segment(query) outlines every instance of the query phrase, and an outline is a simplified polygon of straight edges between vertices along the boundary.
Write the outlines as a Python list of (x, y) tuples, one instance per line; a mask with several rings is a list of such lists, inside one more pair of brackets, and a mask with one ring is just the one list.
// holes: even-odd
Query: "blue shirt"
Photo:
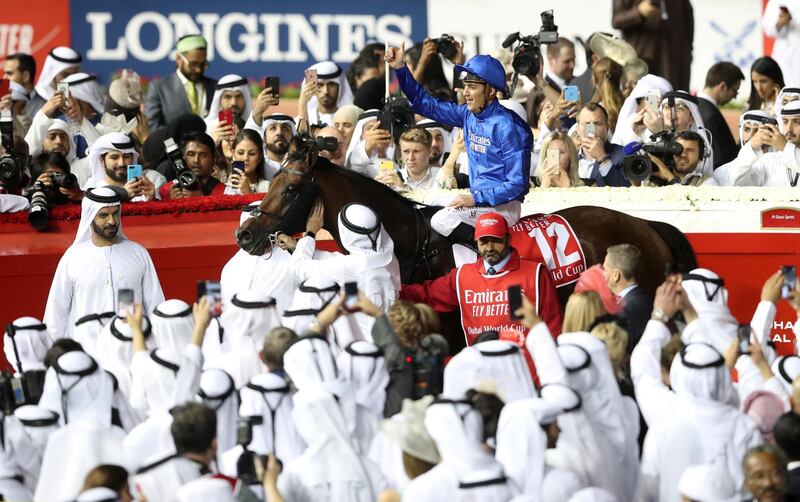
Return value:
[(477, 206), (496, 206), (516, 200), (522, 200), (529, 190), (530, 158), (533, 145), (533, 137), (529, 127), (518, 115), (502, 106), (497, 100), (493, 100), (478, 114), (471, 113), (466, 106), (438, 100), (429, 95), (414, 79), (407, 66), (395, 71), (400, 86), (414, 112), (442, 123), (463, 128), (469, 163), (470, 191)]
[(495, 275), (501, 273), (502, 270), (508, 262), (512, 254), (511, 250), (508, 249), (504, 258), (494, 265), (490, 265), (486, 260), (483, 260), (484, 264), (484, 269), (487, 270), (491, 267), (495, 270)]

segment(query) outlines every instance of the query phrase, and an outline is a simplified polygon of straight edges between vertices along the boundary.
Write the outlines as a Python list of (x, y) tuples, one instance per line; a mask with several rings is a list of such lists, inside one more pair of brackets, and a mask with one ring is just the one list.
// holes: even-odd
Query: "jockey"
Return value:
[(521, 202), (529, 190), (530, 160), (533, 143), (533, 136), (527, 124), (512, 111), (502, 106), (496, 96), (498, 90), (507, 93), (504, 67), (499, 61), (489, 55), (476, 55), (463, 65), (456, 65), (456, 71), (464, 82), (465, 105), (458, 105), (433, 98), (416, 82), (404, 61), (404, 44), (399, 48), (389, 48), (385, 58), (395, 70), (401, 89), (406, 96), (413, 111), (444, 124), (463, 128), (469, 161), (470, 193), (456, 196), (445, 208), (434, 215), (431, 220), (432, 228), (452, 241), (474, 248), (474, 229), (476, 218), (488, 212), (498, 212), (511, 227), (520, 218)]

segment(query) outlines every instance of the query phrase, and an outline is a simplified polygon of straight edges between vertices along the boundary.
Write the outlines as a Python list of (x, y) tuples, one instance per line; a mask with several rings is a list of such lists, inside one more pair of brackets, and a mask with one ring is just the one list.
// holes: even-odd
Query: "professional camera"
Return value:
[(647, 154), (656, 156), (663, 160), (668, 167), (672, 169), (674, 165), (674, 156), (682, 153), (683, 149), (682, 145), (674, 140), (676, 134), (671, 131), (664, 131), (652, 136), (653, 141), (641, 144), (637, 142), (630, 143), (624, 147), (623, 172), (626, 179), (630, 181), (641, 181), (649, 179), (653, 171), (652, 161)]
[(448, 34), (444, 34), (437, 38), (431, 40), (437, 44), (437, 52), (450, 61), (458, 54), (458, 45), (454, 37)]
[(45, 371), (41, 370), (29, 371), (20, 374), (12, 374), (6, 371), (0, 372), (0, 408), (6, 416), (11, 415), (16, 408), (28, 404), (36, 404), (39, 400), (42, 394), (44, 383)]
[(333, 137), (321, 136), (313, 137), (305, 135), (300, 135), (300, 139), (302, 140), (305, 147), (310, 148), (315, 148), (321, 151), (337, 152), (338, 148), (338, 140)]
[(444, 360), (448, 353), (448, 344), (442, 336), (437, 334), (432, 334), (423, 338), (417, 350), (410, 356), (413, 367), (413, 379), (414, 383), (413, 396), (415, 400), (428, 395), (439, 395), (443, 390), (443, 382)]
[(50, 204), (49, 195), (50, 190), (40, 181), (36, 181), (33, 186), (28, 196), (30, 200), (30, 204), (28, 218), (29, 223), (38, 231), (43, 231), (47, 227), (49, 220), (49, 208)]
[(199, 182), (196, 176), (189, 168), (185, 167), (180, 150), (172, 138), (167, 138), (164, 142), (165, 149), (168, 156), (175, 168), (177, 174), (176, 177), (176, 184), (179, 188), (191, 190), (196, 190), (199, 186)]
[(514, 56), (512, 62), (512, 66), (515, 72), (514, 78), (515, 82), (518, 74), (530, 77), (534, 77), (538, 74), (541, 63), (540, 45), (557, 43), (559, 37), (558, 32), (558, 27), (554, 23), (554, 16), (552, 10), (548, 10), (541, 13), (542, 24), (539, 33), (535, 35), (521, 36), (519, 32), (513, 33), (506, 38), (502, 44), (502, 48), (508, 48), (518, 41), (520, 42), (514, 50)]
[(247, 448), (252, 441), (252, 429), (253, 425), (261, 425), (264, 419), (260, 416), (245, 416), (239, 418), (237, 422), (237, 444), (242, 447), (243, 452), (239, 457), (237, 461), (237, 477), (244, 483), (248, 485), (254, 485), (261, 484), (256, 474), (255, 463), (255, 458), (258, 457), (261, 461), (264, 468), (267, 466), (267, 457), (263, 455), (259, 455)]
[(400, 136), (407, 130), (415, 125), (415, 119), (414, 114), (410, 107), (407, 99), (403, 97), (389, 97), (383, 107), (379, 112), (377, 117), (380, 123), (379, 128), (391, 132), (395, 142), (399, 141)]
[(70, 173), (62, 174), (64, 173), (50, 173), (50, 178), (51, 178), (54, 189), (62, 188), (69, 189), (73, 189), (78, 187), (78, 182), (77, 178), (74, 174)]
[(21, 167), (13, 152), (14, 144), (13, 121), (10, 111), (6, 110), (0, 112), (0, 141), (5, 152), (0, 157), (0, 185), (9, 188), (18, 188), (21, 183), (22, 177)]

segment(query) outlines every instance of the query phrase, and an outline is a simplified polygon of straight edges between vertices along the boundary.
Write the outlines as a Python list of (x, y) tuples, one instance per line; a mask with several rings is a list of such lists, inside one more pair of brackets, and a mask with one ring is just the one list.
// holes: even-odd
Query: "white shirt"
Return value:
[(271, 256), (267, 260), (262, 256), (254, 256), (240, 249), (223, 267), (220, 280), (223, 308), (228, 305), (235, 294), (242, 291), (255, 290), (268, 295), (275, 299), (278, 316), (282, 316), (284, 311), (290, 307), (294, 292), (297, 286), (290, 261), (291, 255), (286, 251), (274, 246)]
[[(595, 164), (597, 161), (586, 156), (583, 152), (582, 148), (579, 147), (578, 154), (579, 165), (578, 172), (579, 177), (585, 179), (589, 179)], [(613, 166), (613, 164), (609, 157), (606, 160), (599, 164), (599, 174), (603, 177), (607, 175)]]
[(750, 166), (740, 165), (734, 184), (738, 186), (781, 186), (785, 187), (796, 186), (800, 177), (800, 152), (794, 144), (788, 143), (782, 152), (773, 152), (764, 154)]
[(194, 83), (187, 79), (180, 70), (175, 70), (180, 80), (185, 92), (191, 108), (191, 101), (189, 98), (191, 85), (194, 84), (198, 103), (198, 115), (201, 117), (205, 117), (208, 113), (206, 106), (206, 97), (205, 86), (201, 83)]
[(717, 106), (717, 103), (715, 99), (711, 96), (702, 91), (699, 91), (697, 95), (698, 98), (701, 98), (706, 100)]
[(421, 179), (416, 181), (412, 179), (406, 167), (403, 167), (400, 171), (406, 186), (411, 190), (423, 190), (435, 188), (438, 188), (436, 177), (441, 168), (430, 166), (425, 174)]
[(633, 284), (623, 289), (618, 295), (620, 298), (624, 298), (634, 289), (639, 286), (637, 284)]
[(67, 249), (58, 264), (50, 290), (43, 319), (53, 339), (71, 336), (76, 320), (88, 314), (116, 311), (116, 294), (121, 289), (133, 289), (135, 302), (143, 304), (145, 312), (149, 314), (164, 298), (154, 265), (146, 249), (133, 241), (123, 239), (112, 245), (101, 247), (94, 245), (91, 240), (74, 245)]

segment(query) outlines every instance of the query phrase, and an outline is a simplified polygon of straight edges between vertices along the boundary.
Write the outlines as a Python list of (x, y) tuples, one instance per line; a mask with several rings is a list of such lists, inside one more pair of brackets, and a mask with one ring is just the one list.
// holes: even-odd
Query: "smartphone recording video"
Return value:
[(345, 295), (344, 302), (343, 306), (344, 310), (351, 313), (359, 310), (358, 305), (358, 287), (356, 282), (347, 282), (344, 286), (344, 291)]
[(740, 354), (750, 354), (750, 348), (751, 328), (749, 324), (740, 324), (737, 330), (738, 346), (738, 350)]
[(134, 293), (132, 289), (123, 288), (118, 291), (117, 302), (117, 315), (121, 318), (125, 319), (128, 315), (133, 314), (134, 306)]
[(213, 316), (218, 316), (222, 313), (221, 290), (220, 282), (210, 281), (198, 281), (198, 300), (204, 296), (206, 296), (209, 306), (209, 310)]
[(519, 320), (523, 318), (516, 315), (516, 311), (522, 307), (522, 295), (521, 286), (518, 285), (514, 286), (510, 286), (508, 289), (508, 294), (509, 316), (511, 320)]
[(781, 289), (781, 295), (783, 299), (789, 298), (792, 292), (795, 291), (797, 285), (796, 266), (785, 265), (781, 267), (781, 272), (783, 276), (783, 283)]

